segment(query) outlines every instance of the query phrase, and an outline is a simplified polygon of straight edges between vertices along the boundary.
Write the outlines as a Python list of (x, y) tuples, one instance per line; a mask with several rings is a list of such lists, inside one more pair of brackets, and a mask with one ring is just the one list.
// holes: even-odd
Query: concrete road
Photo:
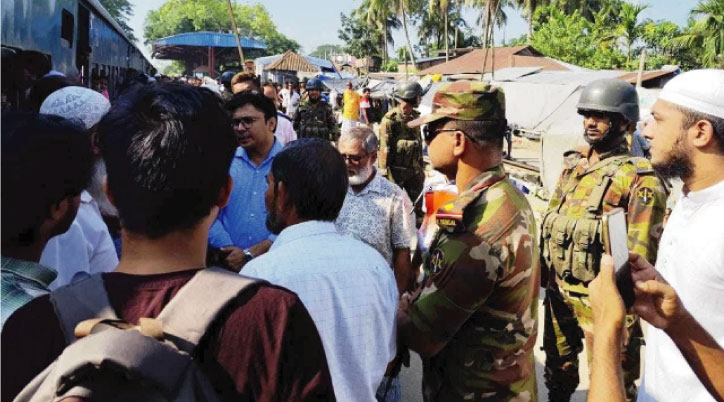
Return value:
[[(402, 399), (403, 402), (422, 402), (421, 389), (422, 370), (421, 361), (418, 355), (414, 351), (411, 355), (411, 364), (409, 368), (404, 367), (401, 373)], [(543, 315), (539, 316), (539, 331), (534, 353), (536, 362), (536, 373), (538, 389), (538, 401), (543, 402), (548, 401), (547, 392), (543, 378), (543, 374), (545, 358), (545, 353), (541, 350), (542, 341)], [(589, 385), (589, 374), (586, 362), (586, 349), (578, 356), (582, 366), (580, 374), (581, 381), (570, 402), (585, 402)], [(543, 312), (542, 301), (541, 295), (539, 312)]]

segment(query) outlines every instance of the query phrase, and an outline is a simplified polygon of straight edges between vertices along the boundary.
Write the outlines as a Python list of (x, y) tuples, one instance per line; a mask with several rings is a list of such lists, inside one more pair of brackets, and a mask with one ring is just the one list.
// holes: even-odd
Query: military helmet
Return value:
[(395, 96), (399, 99), (407, 101), (417, 101), (418, 97), (422, 95), (422, 87), (416, 82), (408, 82), (399, 86), (395, 92)]
[(223, 86), (224, 85), (230, 85), (232, 79), (236, 73), (232, 71), (225, 71), (221, 76), (220, 80)]
[(587, 111), (595, 111), (602, 112), (617, 113), (621, 115), (627, 120), (636, 123), (639, 119), (639, 111), (638, 96), (635, 88), (630, 84), (624, 81), (617, 79), (601, 79), (592, 82), (585, 87), (577, 105), (578, 113), (582, 114)]
[(318, 90), (323, 90), (323, 86), (322, 81), (316, 78), (312, 78), (307, 81), (306, 85), (306, 89), (309, 90), (317, 89)]

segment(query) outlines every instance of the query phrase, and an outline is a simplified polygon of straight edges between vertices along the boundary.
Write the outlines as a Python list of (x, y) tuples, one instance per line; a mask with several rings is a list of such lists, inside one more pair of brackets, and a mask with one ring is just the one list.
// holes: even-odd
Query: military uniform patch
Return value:
[(646, 206), (651, 205), (654, 199), (654, 191), (650, 188), (646, 187), (638, 190), (637, 193), (638, 198), (641, 203)]
[(443, 252), (440, 248), (436, 248), (431, 254), (430, 259), (430, 270), (432, 274), (436, 274), (440, 272), (442, 268), (443, 264)]

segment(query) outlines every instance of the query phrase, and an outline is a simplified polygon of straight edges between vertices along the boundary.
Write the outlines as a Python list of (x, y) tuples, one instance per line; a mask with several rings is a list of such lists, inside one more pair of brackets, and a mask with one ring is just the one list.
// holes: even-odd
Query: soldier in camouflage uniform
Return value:
[(396, 97), (401, 103), (386, 114), (381, 121), (379, 130), (380, 146), (378, 163), (379, 171), (385, 178), (403, 188), (414, 203), (414, 208), (418, 221), (418, 226), (424, 214), (422, 210), (422, 203), (418, 199), (423, 189), (425, 177), (424, 170), (422, 141), (419, 129), (407, 127), (407, 123), (419, 117), (419, 112), (414, 109), (418, 105), (422, 90), (421, 86), (417, 83), (407, 83), (399, 87), (396, 92)]
[[(565, 166), (543, 220), (541, 232), (543, 286), (547, 287), (544, 305), (546, 312), (544, 331), (544, 349), (546, 353), (545, 378), (550, 401), (569, 401), (579, 382), (579, 366), (577, 357), (583, 347), (581, 339), (585, 337), (590, 362), (592, 346), (592, 312), (588, 296), (588, 285), (598, 274), (603, 247), (601, 236), (601, 216), (617, 207), (623, 208), (627, 214), (629, 251), (639, 254), (653, 263), (655, 261), (666, 205), (666, 191), (647, 158), (633, 157), (629, 152), (625, 135), (627, 126), (638, 121), (639, 116), (637, 92), (630, 84), (614, 79), (605, 79), (592, 82), (583, 90), (577, 109), (584, 117), (585, 139), (590, 145), (585, 149), (565, 153)], [(627, 316), (629, 341), (622, 355), (624, 381), (628, 399), (635, 399), (636, 389), (634, 382), (640, 374), (640, 349), (642, 334), (637, 317)]]
[(414, 296), (404, 295), (397, 316), (399, 343), (419, 353), (423, 358), (423, 399), (430, 402), (467, 401), (538, 401), (533, 351), (537, 332), (537, 310), (540, 277), (535, 219), (528, 201), (507, 177), (502, 165), (502, 141), (506, 128), (504, 95), (501, 89), (479, 82), (461, 82), (444, 84), (434, 96), (432, 114), (409, 123), (412, 127), (428, 122), (425, 136), (433, 166), (455, 181), (461, 193), (458, 198), (440, 208), (436, 217), (439, 228), (428, 253), (423, 257), (426, 279)]
[(306, 86), (309, 97), (308, 103), (298, 109), (294, 117), (293, 126), (299, 138), (319, 138), (331, 141), (337, 141), (340, 132), (331, 106), (321, 98), (322, 83), (319, 79), (313, 78), (308, 81)]

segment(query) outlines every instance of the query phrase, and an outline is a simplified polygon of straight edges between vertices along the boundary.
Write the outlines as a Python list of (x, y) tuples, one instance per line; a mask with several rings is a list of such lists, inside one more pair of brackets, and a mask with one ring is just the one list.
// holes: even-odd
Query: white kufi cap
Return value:
[(724, 119), (724, 70), (718, 69), (700, 69), (686, 72), (675, 77), (666, 84), (660, 94), (659, 98), (671, 103), (693, 111)]
[(101, 94), (88, 88), (77, 86), (70, 86), (59, 89), (48, 96), (42, 104), (39, 112), (43, 114), (56, 115), (71, 120), (81, 121), (85, 129), (89, 129), (97, 124), (110, 109), (110, 102)]

